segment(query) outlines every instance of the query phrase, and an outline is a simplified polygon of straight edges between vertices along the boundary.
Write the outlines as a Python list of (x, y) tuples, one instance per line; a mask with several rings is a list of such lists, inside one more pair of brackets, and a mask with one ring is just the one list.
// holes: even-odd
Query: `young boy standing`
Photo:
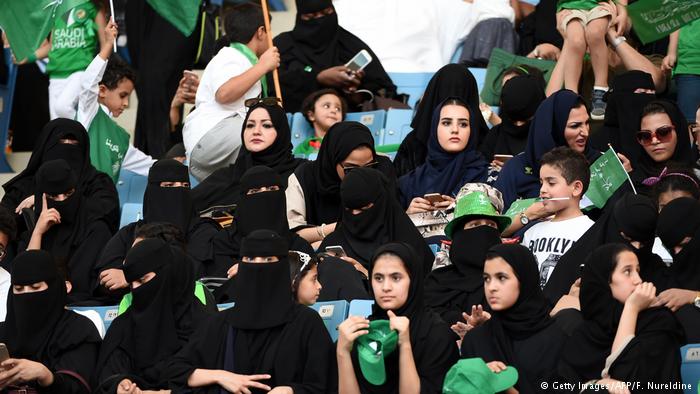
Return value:
[(538, 223), (525, 232), (522, 244), (530, 249), (537, 259), (540, 276), (540, 286), (544, 286), (561, 256), (569, 250), (573, 244), (595, 223), (583, 214), (579, 207), (579, 203), (589, 184), (590, 172), (588, 161), (583, 155), (567, 147), (558, 147), (542, 156), (539, 178), (541, 183), (540, 196), (547, 211), (553, 212), (553, 216), (550, 220)]
[(582, 71), (583, 59), (588, 47), (595, 79), (592, 100), (591, 117), (596, 120), (602, 120), (605, 114), (606, 104), (603, 100), (603, 96), (608, 89), (608, 51), (606, 41), (606, 34), (610, 24), (617, 25), (618, 37), (623, 34), (627, 16), (626, 6), (628, 0), (615, 0), (617, 11), (617, 17), (611, 22), (612, 15), (607, 2), (599, 2), (595, 0), (559, 0), (557, 7), (557, 21), (561, 20), (559, 29), (564, 37), (564, 43), (559, 61), (565, 62), (564, 81), (565, 88), (577, 92)]

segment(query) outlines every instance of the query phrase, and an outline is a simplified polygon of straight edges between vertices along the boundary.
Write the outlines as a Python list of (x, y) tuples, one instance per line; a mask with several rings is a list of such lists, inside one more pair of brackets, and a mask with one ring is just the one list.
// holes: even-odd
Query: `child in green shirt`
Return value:
[(302, 104), (302, 113), (311, 126), (313, 127), (314, 135), (308, 138), (300, 144), (296, 146), (293, 153), (298, 154), (309, 155), (318, 152), (323, 138), (331, 126), (345, 119), (345, 115), (347, 112), (347, 104), (344, 98), (334, 89), (323, 89), (308, 95)]

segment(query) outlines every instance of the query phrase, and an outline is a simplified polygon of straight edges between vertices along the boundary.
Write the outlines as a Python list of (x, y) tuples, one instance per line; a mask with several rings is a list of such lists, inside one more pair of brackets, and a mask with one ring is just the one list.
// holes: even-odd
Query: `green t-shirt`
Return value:
[(311, 154), (316, 153), (319, 151), (323, 138), (315, 137), (309, 137), (296, 147), (293, 152), (294, 155), (302, 154), (307, 156)]
[(99, 40), (97, 32), (98, 28), (94, 20), (98, 11), (94, 4), (90, 1), (86, 1), (55, 19), (51, 35), (51, 49), (49, 53), (49, 61), (47, 67), (47, 72), (51, 78), (65, 78), (77, 71), (83, 71), (94, 58)]
[(557, 7), (557, 13), (563, 9), (571, 9), (587, 11), (592, 9), (598, 6), (598, 1), (592, 0), (559, 0)]
[(674, 69), (674, 75), (679, 74), (689, 74), (700, 75), (700, 18), (682, 27), (680, 31), (678, 49), (677, 63)]

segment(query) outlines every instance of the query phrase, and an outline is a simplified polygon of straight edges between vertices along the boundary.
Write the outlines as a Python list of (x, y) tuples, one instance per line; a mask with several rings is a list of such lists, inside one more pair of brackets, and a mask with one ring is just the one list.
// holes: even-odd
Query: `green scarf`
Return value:
[[(250, 48), (243, 44), (238, 42), (231, 42), (230, 47), (237, 50), (241, 53), (254, 65), (258, 63), (258, 58), (254, 52)], [(260, 79), (261, 84), (262, 88), (262, 97), (267, 97), (267, 79), (265, 74)]]

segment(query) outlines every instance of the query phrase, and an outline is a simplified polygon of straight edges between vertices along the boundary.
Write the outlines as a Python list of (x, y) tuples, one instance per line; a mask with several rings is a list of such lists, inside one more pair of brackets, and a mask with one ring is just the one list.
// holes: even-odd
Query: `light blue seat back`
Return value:
[(295, 148), (309, 137), (313, 136), (314, 132), (313, 128), (309, 122), (305, 118), (302, 113), (298, 112), (293, 114), (291, 122), (291, 138), (293, 147)]
[(470, 67), (469, 70), (473, 75), (475, 77), (479, 93), (483, 90), (485, 83), (486, 77), (486, 73), (487, 69), (485, 68), (480, 68)]
[(402, 141), (411, 130), (411, 123), (413, 116), (413, 110), (409, 109), (388, 109), (386, 116), (386, 121), (384, 131), (384, 136), (383, 145), (400, 144)]
[(373, 300), (352, 300), (350, 303), (350, 307), (348, 312), (348, 316), (357, 316), (368, 317), (372, 312), (372, 307), (376, 301)]
[(682, 361), (681, 370), (682, 381), (686, 386), (684, 389), (684, 394), (695, 394), (700, 393), (700, 344), (689, 344), (684, 346), (680, 349)]
[(382, 110), (378, 110), (374, 111), (347, 113), (345, 121), (355, 121), (361, 123), (369, 128), (375, 141), (375, 145), (380, 145), (384, 144), (383, 139), (385, 119), (386, 119), (386, 111)]
[(139, 203), (126, 203), (122, 206), (121, 213), (120, 224), (120, 228), (121, 228), (133, 222), (143, 219), (143, 205)]
[(427, 72), (425, 73), (388, 73), (393, 82), (397, 87), (397, 92), (408, 94), (409, 96), (408, 104), (413, 108), (415, 108), (415, 104), (422, 96), (428, 83), (433, 76), (433, 72)]
[(344, 300), (339, 300), (337, 301), (332, 301), (318, 302), (310, 307), (318, 312), (320, 316), (323, 320), (327, 330), (334, 342), (337, 340), (338, 334), (337, 327), (348, 317), (349, 304)]
[(108, 330), (113, 320), (117, 318), (118, 314), (118, 305), (114, 305), (112, 306), (85, 306), (69, 307), (68, 309), (75, 311), (87, 311), (91, 310), (97, 312), (102, 320), (106, 329)]

